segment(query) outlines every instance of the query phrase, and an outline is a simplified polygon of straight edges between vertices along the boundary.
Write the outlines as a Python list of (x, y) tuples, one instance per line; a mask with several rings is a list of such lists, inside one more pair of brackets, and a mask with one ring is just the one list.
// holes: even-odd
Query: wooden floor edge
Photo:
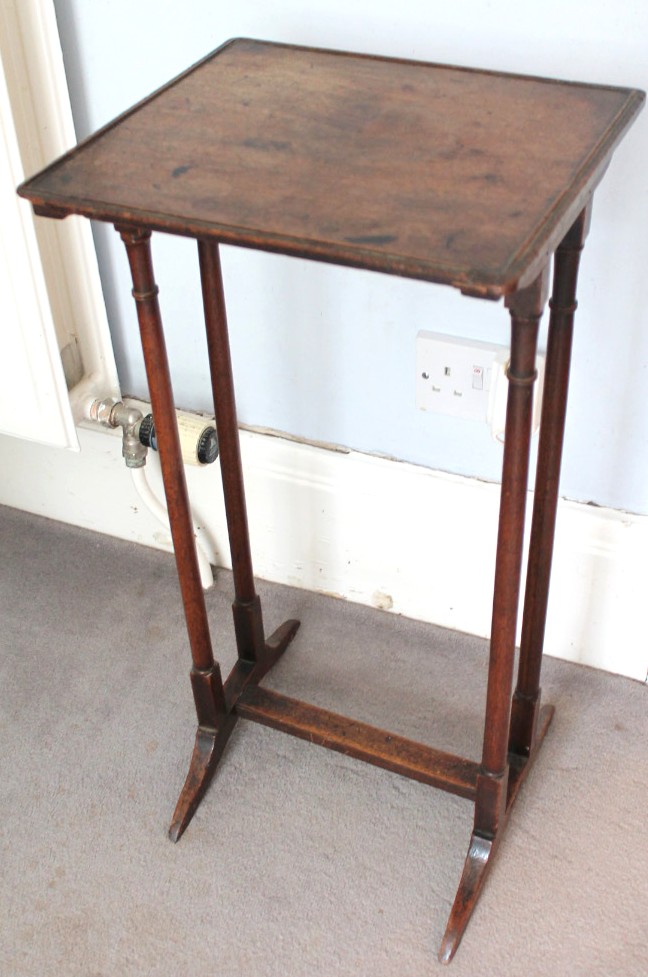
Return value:
[(475, 796), (479, 763), (450, 754), (400, 736), (256, 685), (248, 685), (241, 693), (233, 708), (240, 717), (265, 725), (413, 779), (472, 800)]

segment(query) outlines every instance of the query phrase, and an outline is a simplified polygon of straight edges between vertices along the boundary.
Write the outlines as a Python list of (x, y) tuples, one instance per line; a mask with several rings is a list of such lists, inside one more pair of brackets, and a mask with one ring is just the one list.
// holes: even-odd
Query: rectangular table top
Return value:
[(526, 284), (536, 275), (589, 198), (622, 135), (642, 107), (645, 95), (638, 90), (576, 83), (298, 47), (236, 38), (143, 101), (19, 188), (42, 214), (61, 217), (72, 213), (187, 235), (450, 284), (470, 293), (496, 298)]

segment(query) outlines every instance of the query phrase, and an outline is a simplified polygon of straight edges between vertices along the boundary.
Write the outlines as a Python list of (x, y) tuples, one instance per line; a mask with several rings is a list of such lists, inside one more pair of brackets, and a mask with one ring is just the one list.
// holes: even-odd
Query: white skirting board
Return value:
[[(311, 589), (480, 636), (489, 635), (499, 494), (497, 485), (364, 454), (315, 446), (253, 431), (242, 431), (241, 438), (255, 572), (260, 578)], [(645, 681), (648, 664), (646, 581), (648, 557), (648, 518), (584, 504), (560, 501), (545, 650), (548, 654)], [(35, 445), (8, 437), (0, 437), (0, 503), (161, 549), (171, 549), (170, 537), (141, 505), (120, 455), (121, 437), (113, 431), (80, 428), (80, 454)], [(186, 468), (194, 513), (203, 544), (214, 564), (230, 566), (218, 463), (206, 468)], [(162, 492), (157, 455), (149, 451), (149, 479), (161, 497)]]

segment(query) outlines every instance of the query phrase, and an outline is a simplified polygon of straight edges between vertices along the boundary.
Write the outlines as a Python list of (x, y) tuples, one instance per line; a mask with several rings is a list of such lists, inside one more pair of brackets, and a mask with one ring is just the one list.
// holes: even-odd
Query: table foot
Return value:
[(208, 729), (198, 728), (189, 770), (175, 810), (169, 832), (170, 839), (174, 842), (178, 841), (191, 820), (210, 783), (236, 721), (236, 715), (225, 715), (219, 729)]
[(233, 668), (224, 685), (225, 700), (228, 713), (234, 709), (238, 699), (244, 689), (250, 685), (257, 685), (270, 670), (282, 655), (295, 636), (300, 626), (300, 621), (292, 619), (285, 622), (265, 641), (263, 655), (255, 662), (239, 659)]
[[(264, 670), (261, 674), (265, 674), (284, 652), (295, 636), (300, 626), (300, 621), (295, 619), (289, 619), (279, 626), (265, 642)], [(262, 675), (258, 674), (258, 679)]]
[(170, 840), (177, 842), (190, 822), (213, 777), (227, 742), (238, 717), (234, 709), (237, 700), (244, 688), (249, 685), (256, 685), (282, 655), (299, 629), (300, 621), (291, 619), (283, 623), (265, 642), (263, 658), (256, 662), (249, 662), (239, 659), (233, 669), (224, 686), (226, 711), (220, 714), (214, 725), (200, 725), (197, 730), (194, 748), (188, 773), (175, 810), (169, 832)]
[(459, 886), (451, 912), (439, 953), (439, 962), (448, 964), (455, 954), (483, 886), (490, 861), (494, 851), (495, 844), (493, 839), (485, 839), (473, 833)]
[(535, 759), (554, 714), (554, 706), (544, 706), (541, 710), (536, 741), (533, 749), (528, 759), (513, 755), (509, 756), (510, 768), (506, 812), (502, 826), (494, 838), (485, 838), (473, 831), (461, 878), (439, 953), (439, 961), (446, 964), (451, 961), (458, 947), (477, 902), (500, 841), (510, 813), (521, 786), (526, 778)]

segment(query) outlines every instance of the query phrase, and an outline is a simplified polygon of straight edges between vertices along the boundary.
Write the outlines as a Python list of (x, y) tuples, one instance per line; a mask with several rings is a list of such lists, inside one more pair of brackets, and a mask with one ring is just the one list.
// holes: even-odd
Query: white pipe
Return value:
[[(169, 521), (167, 510), (154, 493), (147, 479), (145, 466), (131, 469), (133, 483), (139, 496), (144, 504), (165, 528), (170, 533)], [(210, 589), (214, 583), (212, 568), (197, 536), (194, 525), (194, 536), (202, 586), (204, 590)]]

